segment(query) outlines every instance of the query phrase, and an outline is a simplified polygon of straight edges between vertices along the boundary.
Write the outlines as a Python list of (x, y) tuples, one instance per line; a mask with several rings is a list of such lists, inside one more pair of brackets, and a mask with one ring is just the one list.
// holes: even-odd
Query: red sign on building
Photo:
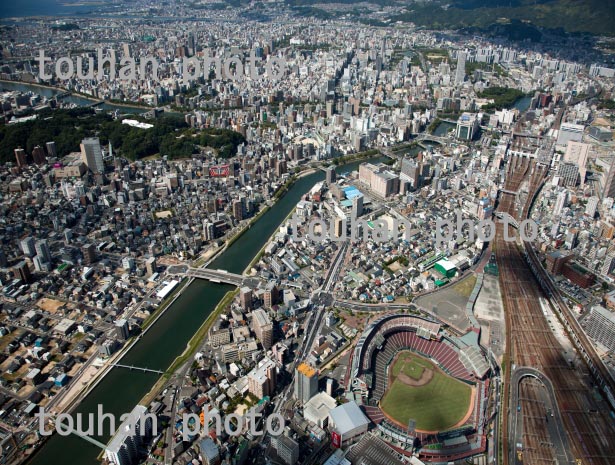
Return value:
[(332, 444), (332, 446), (336, 448), (340, 448), (341, 444), (341, 436), (336, 432), (334, 430), (331, 434)]
[(216, 165), (218, 166), (213, 166), (209, 168), (209, 171), (210, 177), (225, 177), (229, 175), (229, 165)]

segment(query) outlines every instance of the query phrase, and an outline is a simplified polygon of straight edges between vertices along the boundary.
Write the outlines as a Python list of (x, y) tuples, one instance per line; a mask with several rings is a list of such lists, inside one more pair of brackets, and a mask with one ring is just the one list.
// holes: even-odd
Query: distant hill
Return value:
[[(422, 5), (417, 4), (417, 23), (428, 25), (440, 24), (446, 27), (488, 27), (495, 23), (516, 19), (524, 21), (528, 21), (537, 26), (552, 29), (561, 28), (568, 32), (587, 32), (596, 34), (615, 35), (615, 0), (455, 0), (447, 2), (437, 0), (430, 5), (426, 3)], [(435, 8), (439, 9), (436, 14)], [(439, 7), (434, 6), (439, 3)]]
[[(513, 21), (518, 25), (519, 21), (528, 22), (536, 26), (549, 29), (561, 29), (567, 32), (583, 32), (601, 35), (615, 36), (615, 0), (436, 0), (426, 1), (404, 0), (367, 0), (371, 3), (399, 7), (400, 13), (392, 15), (389, 19), (396, 21), (412, 22), (418, 25), (436, 29), (489, 28), (495, 25), (505, 26)], [(322, 0), (287, 0), (287, 4), (298, 7), (303, 7), (304, 12), (309, 11), (306, 7), (316, 4), (323, 4)], [(352, 0), (336, 0), (336, 3), (356, 3)]]

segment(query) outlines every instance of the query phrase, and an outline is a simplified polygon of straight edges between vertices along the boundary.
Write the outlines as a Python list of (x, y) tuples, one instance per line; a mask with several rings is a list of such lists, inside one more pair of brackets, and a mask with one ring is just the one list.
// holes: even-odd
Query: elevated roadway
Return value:
[(229, 272), (225, 270), (217, 269), (217, 270), (206, 268), (195, 268), (184, 265), (169, 266), (169, 273), (175, 275), (207, 280), (216, 283), (230, 284), (238, 287), (247, 286), (254, 288), (258, 287), (260, 281), (258, 278), (245, 276)]
[[(523, 445), (523, 416), (527, 413), (520, 408), (521, 384), (525, 378), (532, 378), (537, 380), (542, 384), (543, 390), (543, 402), (547, 408), (547, 429), (558, 465), (573, 465), (577, 464), (572, 458), (561, 415), (558, 406), (554, 388), (550, 380), (540, 371), (530, 367), (517, 367), (513, 372), (511, 382), (511, 404), (514, 408), (509, 418), (510, 422), (510, 434), (516, 444)], [(523, 464), (523, 447), (510, 447), (509, 452), (509, 464)]]

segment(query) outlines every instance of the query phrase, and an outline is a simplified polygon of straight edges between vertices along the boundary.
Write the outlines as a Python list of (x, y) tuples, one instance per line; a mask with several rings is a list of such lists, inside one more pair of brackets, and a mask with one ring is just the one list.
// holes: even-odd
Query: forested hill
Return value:
[[(528, 22), (536, 26), (551, 29), (562, 29), (567, 32), (584, 32), (593, 34), (615, 36), (615, 0), (438, 0), (426, 1), (404, 0), (368, 0), (369, 3), (399, 7), (399, 13), (391, 15), (388, 20), (412, 22), (417, 25), (436, 29), (487, 28), (497, 24), (504, 24), (513, 20)], [(307, 12), (317, 10), (317, 4), (322, 4), (321, 0), (286, 0), (287, 4), (298, 7), (298, 10)], [(339, 0), (335, 3), (355, 3), (355, 0)]]

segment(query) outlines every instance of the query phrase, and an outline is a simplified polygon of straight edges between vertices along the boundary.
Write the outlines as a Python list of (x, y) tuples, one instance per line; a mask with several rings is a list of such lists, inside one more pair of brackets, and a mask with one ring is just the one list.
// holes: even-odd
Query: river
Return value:
[[(131, 350), (122, 359), (122, 364), (146, 367), (164, 371), (185, 348), (188, 341), (214, 309), (225, 293), (234, 288), (229, 285), (222, 285), (196, 279)], [(320, 171), (298, 179), (284, 196), (249, 229), (209, 266), (214, 269), (224, 269), (234, 273), (240, 273), (244, 270), (304, 194), (317, 182), (324, 179), (324, 173)], [(88, 413), (97, 411), (98, 404), (103, 405), (103, 411), (112, 413), (118, 418), (123, 413), (131, 411), (159, 378), (157, 374), (132, 371), (122, 368), (113, 368), (81, 403), (74, 413), (80, 413), (86, 422)], [(31, 461), (31, 465), (63, 465), (76, 464), (80, 465), (97, 464), (96, 458), (100, 452), (97, 447), (74, 435), (64, 437), (53, 435)], [(357, 161), (337, 168), (339, 173), (356, 169), (361, 161)], [(109, 438), (105, 437), (101, 441), (106, 443)]]
[[(0, 84), (0, 90), (31, 92), (38, 94), (48, 99), (55, 97), (59, 93), (63, 91), (59, 89), (31, 84), (27, 83), (2, 81)], [(95, 107), (105, 110), (117, 110), (121, 113), (133, 113), (135, 114), (147, 112), (149, 109), (140, 107), (127, 105), (118, 105), (110, 104), (105, 102)], [(87, 106), (99, 100), (92, 98), (87, 98), (74, 94), (72, 94), (61, 99), (62, 102), (72, 103), (78, 106)]]

